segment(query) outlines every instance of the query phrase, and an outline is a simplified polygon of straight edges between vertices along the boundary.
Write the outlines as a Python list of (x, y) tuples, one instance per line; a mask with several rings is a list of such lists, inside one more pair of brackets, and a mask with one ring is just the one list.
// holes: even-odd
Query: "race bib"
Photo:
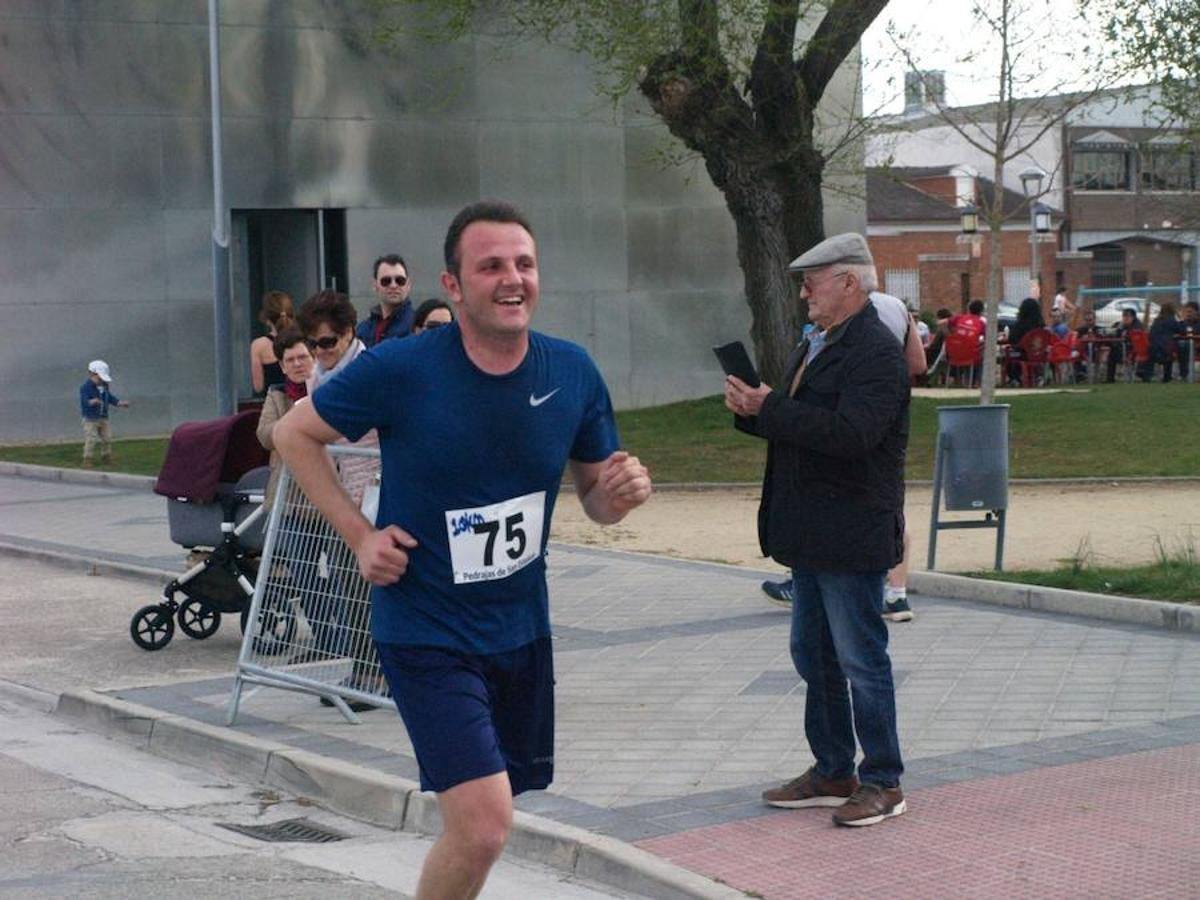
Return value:
[(539, 557), (541, 548), (546, 494), (540, 491), (487, 506), (470, 509), (452, 510), (445, 512), (454, 583), (459, 584), (496, 580), (508, 577)]

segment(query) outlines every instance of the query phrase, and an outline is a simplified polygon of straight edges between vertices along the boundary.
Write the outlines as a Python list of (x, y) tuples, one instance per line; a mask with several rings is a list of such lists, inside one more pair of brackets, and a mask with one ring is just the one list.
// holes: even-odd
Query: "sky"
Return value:
[[(903, 30), (914, 29), (912, 45), (924, 69), (943, 69), (946, 73), (947, 102), (953, 106), (986, 102), (995, 98), (998, 49), (990, 31), (974, 25), (971, 0), (891, 0), (863, 38), (864, 112), (900, 112), (903, 108), (903, 76), (906, 63), (887, 35), (887, 25), (893, 22)], [(1039, 45), (1036, 65), (1025, 69), (1040, 72), (1041, 84), (1035, 82), (1019, 95), (1035, 94), (1037, 88), (1053, 91), (1065, 81), (1070, 82), (1085, 64), (1063, 60), (1063, 45), (1082, 47), (1084, 38), (1074, 14), (1077, 0), (1012, 0), (1033, 17), (1036, 29), (1047, 36)], [(1063, 33), (1076, 36), (1071, 42), (1063, 42)], [(968, 63), (960, 59), (969, 53), (976, 57)], [(994, 0), (980, 0), (988, 7), (997, 5)]]

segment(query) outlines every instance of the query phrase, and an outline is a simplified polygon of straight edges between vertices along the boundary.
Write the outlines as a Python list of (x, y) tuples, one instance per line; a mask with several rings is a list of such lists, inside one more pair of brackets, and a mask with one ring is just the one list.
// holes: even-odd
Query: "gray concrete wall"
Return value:
[[(436, 295), (443, 231), (456, 209), (482, 195), (512, 198), (531, 214), (542, 258), (544, 296), (536, 327), (583, 343), (596, 356), (620, 408), (716, 393), (721, 382), (709, 345), (746, 336), (749, 325), (729, 214), (699, 163), (667, 169), (658, 161), (664, 130), (634, 105), (615, 111), (595, 93), (587, 59), (540, 45), (503, 55), (486, 36), (452, 46), (408, 44), (383, 52), (368, 42), (361, 17), (333, 0), (229, 0), (222, 4), (226, 188), (231, 209), (346, 209), (351, 294), (363, 313), (370, 304), (370, 262), (381, 253), (399, 251), (411, 262), (415, 298)], [(116, 391), (136, 405), (113, 415), (118, 435), (164, 433), (181, 422), (214, 415), (210, 245), (211, 199), (205, 3), (200, 0), (5, 0), (0, 7), (0, 302), (5, 316), (0, 361), (0, 441), (70, 438), (79, 433), (76, 393), (89, 359), (103, 356), (114, 369)], [(864, 227), (861, 204), (828, 198), (831, 228)], [(846, 76), (830, 94), (852, 97), (855, 80)], [(249, 298), (240, 297), (234, 316), (246, 317)]]

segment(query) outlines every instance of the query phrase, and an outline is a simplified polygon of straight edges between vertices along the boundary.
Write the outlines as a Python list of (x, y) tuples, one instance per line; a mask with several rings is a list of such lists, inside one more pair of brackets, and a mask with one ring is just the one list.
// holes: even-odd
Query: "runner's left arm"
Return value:
[(644, 503), (651, 496), (652, 484), (648, 470), (637, 458), (624, 451), (616, 451), (603, 461), (591, 463), (571, 460), (570, 465), (577, 493), (588, 517), (601, 524), (613, 524), (621, 520), (628, 512)]

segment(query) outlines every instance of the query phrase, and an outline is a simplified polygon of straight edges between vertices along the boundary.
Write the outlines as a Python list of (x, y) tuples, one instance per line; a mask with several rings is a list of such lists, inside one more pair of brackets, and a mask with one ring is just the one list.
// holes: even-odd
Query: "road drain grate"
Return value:
[(271, 842), (295, 842), (326, 843), (344, 840), (349, 836), (302, 818), (297, 818), (261, 825), (248, 825), (233, 823), (215, 823), (221, 827), (240, 833), (259, 840)]

